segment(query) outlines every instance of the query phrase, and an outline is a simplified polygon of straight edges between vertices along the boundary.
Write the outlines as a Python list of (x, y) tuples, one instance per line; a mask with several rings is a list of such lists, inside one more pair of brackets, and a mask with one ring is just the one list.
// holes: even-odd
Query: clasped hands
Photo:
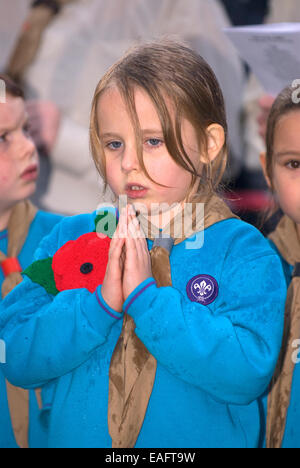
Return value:
[(106, 272), (101, 291), (104, 301), (113, 309), (118, 312), (122, 311), (123, 304), (136, 287), (152, 275), (150, 255), (145, 237), (141, 230), (140, 226), (133, 208), (130, 204), (122, 210), (117, 228), (115, 232), (110, 245), (109, 256)]

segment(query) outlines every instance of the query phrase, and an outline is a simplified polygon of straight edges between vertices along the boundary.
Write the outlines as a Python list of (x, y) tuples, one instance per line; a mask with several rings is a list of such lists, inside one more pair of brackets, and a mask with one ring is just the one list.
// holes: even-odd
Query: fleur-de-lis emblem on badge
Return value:
[(203, 275), (198, 275), (192, 278), (188, 283), (186, 288), (188, 296), (191, 301), (200, 303), (203, 305), (207, 305), (213, 302), (217, 298), (219, 289), (216, 279), (209, 275)]
[(204, 280), (199, 284), (200, 283), (195, 283), (194, 285), (194, 289), (197, 290), (197, 294), (198, 294), (201, 296), (207, 295), (212, 289), (212, 286), (205, 281)]

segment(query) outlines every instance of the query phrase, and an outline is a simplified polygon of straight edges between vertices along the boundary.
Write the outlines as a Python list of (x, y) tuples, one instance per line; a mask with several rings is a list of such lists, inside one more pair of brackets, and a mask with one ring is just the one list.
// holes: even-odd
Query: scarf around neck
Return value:
[[(156, 359), (149, 352), (140, 339), (136, 336), (134, 320), (125, 313), (122, 331), (116, 346), (110, 363), (109, 380), (108, 426), (113, 448), (130, 448), (134, 447), (141, 429), (151, 395), (155, 378), (157, 365)], [(218, 196), (214, 195), (206, 200), (204, 216), (199, 216), (198, 204), (204, 201), (199, 198), (189, 205), (190, 216), (184, 216), (184, 208), (179, 211), (162, 232), (154, 226), (143, 216), (137, 216), (144, 231), (154, 234), (150, 240), (155, 240), (150, 252), (152, 273), (158, 287), (172, 286), (171, 271), (169, 257), (173, 244), (178, 244), (197, 233), (206, 229), (216, 223), (231, 218), (238, 218)]]
[[(8, 258), (17, 258), (21, 251), (26, 240), (30, 226), (37, 213), (37, 209), (27, 200), (17, 203), (13, 209), (8, 222), (8, 241), (7, 256), (0, 250), (0, 264)], [(14, 435), (18, 446), (21, 448), (28, 448), (29, 409), (29, 392), (20, 388), (13, 386), (6, 380), (7, 395), (8, 403)], [(22, 274), (18, 272), (14, 272), (7, 275), (2, 284), (2, 298), (4, 299), (14, 287), (23, 281)]]
[(290, 265), (294, 266), (293, 277), (288, 290), (285, 309), (284, 324), (284, 329), (282, 345), (274, 375), (272, 379), (268, 399), (267, 423), (266, 434), (266, 444), (267, 448), (280, 448), (282, 444), (285, 429), (287, 413), (290, 402), (292, 381), (295, 363), (292, 356), (295, 351), (293, 347), (294, 340), (299, 339), (300, 335), (300, 240), (296, 225), (287, 215), (283, 216), (274, 232), (268, 236), (274, 243), (282, 256)]

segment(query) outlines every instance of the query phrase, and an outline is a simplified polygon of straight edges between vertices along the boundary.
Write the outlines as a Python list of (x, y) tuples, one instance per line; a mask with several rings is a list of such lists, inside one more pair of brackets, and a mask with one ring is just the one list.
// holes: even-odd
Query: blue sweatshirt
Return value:
[[(34, 253), (41, 241), (63, 217), (51, 214), (45, 212), (39, 211), (31, 224), (27, 238), (22, 250), (18, 258), (23, 269), (27, 268), (33, 261)], [(6, 393), (6, 385), (4, 376), (0, 369), (0, 448), (17, 448), (17, 446), (11, 424)], [(34, 392), (30, 392), (30, 418), (29, 439), (31, 447), (41, 447), (46, 445), (46, 434), (45, 429), (38, 419), (39, 415), (39, 411), (37, 401)], [(8, 235), (7, 230), (0, 232), (0, 250), (6, 254), (7, 250)], [(0, 267), (0, 289), (4, 279), (4, 277), (2, 269)], [(0, 298), (0, 303), (2, 302)]]
[[(230, 219), (218, 223), (205, 230), (204, 246), (199, 249), (187, 249), (189, 239), (173, 247), (170, 258), (172, 277), (172, 287), (157, 288), (154, 278), (149, 278), (137, 287), (127, 299), (122, 309), (135, 319), (137, 335), (158, 361), (157, 371), (152, 393), (136, 447), (160, 448), (215, 447), (258, 447), (263, 423), (258, 397), (266, 390), (274, 370), (281, 344), (286, 286), (280, 260), (263, 236), (253, 227), (237, 219)], [(10, 383), (27, 388), (43, 387), (42, 394), (45, 420), (49, 422), (49, 447), (111, 447), (107, 419), (108, 397), (108, 376), (111, 357), (122, 329), (122, 317), (107, 305), (101, 295), (101, 285), (93, 294), (85, 289), (63, 291), (54, 297), (27, 278), (2, 302), (0, 310), (0, 338), (6, 342), (7, 363), (1, 366)], [(41, 244), (36, 253), (36, 259), (49, 258), (67, 242), (93, 230), (95, 214), (65, 218)], [(193, 297), (200, 291), (210, 299), (202, 303)]]

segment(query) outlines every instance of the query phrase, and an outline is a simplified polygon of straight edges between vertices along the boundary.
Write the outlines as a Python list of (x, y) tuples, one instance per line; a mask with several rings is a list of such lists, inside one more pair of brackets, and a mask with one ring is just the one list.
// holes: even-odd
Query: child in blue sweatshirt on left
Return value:
[[(35, 146), (28, 132), (28, 126), (23, 93), (21, 89), (6, 76), (0, 75), (0, 80), (5, 84), (6, 94), (5, 103), (0, 103), (0, 276), (1, 298), (5, 297), (15, 285), (22, 281), (21, 271), (27, 267), (32, 262), (34, 253), (39, 243), (61, 219), (61, 216), (38, 211), (27, 199), (35, 192), (39, 169), (38, 153)], [(30, 392), (11, 386), (6, 380), (0, 370), (0, 448), (35, 447), (42, 447), (46, 445), (46, 432), (39, 420), (38, 393)], [(5, 361), (5, 347), (1, 346), (0, 362)]]

